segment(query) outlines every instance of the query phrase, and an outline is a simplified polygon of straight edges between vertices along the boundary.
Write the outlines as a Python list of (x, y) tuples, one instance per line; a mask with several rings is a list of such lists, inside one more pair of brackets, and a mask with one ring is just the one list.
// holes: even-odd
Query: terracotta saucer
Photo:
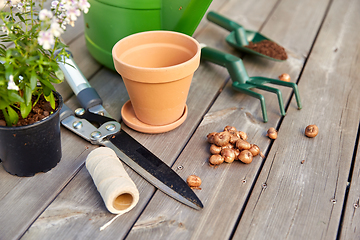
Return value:
[(162, 133), (170, 131), (176, 128), (182, 124), (185, 120), (187, 116), (188, 110), (187, 105), (185, 105), (185, 107), (183, 115), (176, 121), (170, 124), (166, 125), (159, 126), (151, 125), (144, 123), (137, 119), (130, 100), (123, 105), (123, 106), (121, 110), (122, 119), (125, 124), (129, 127), (137, 131), (145, 133)]

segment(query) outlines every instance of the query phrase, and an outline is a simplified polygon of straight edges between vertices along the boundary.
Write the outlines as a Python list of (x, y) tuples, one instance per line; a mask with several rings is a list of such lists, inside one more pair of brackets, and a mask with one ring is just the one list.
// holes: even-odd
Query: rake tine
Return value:
[(292, 82), (287, 82), (275, 79), (268, 78), (264, 77), (250, 77), (250, 80), (248, 80), (252, 83), (257, 83), (261, 84), (265, 83), (269, 83), (277, 85), (289, 87), (293, 88), (293, 89), (298, 107), (298, 109), (302, 109), (302, 105), (298, 88), (297, 84)]
[(249, 95), (256, 98), (260, 100), (262, 112), (263, 117), (263, 121), (266, 123), (268, 120), (266, 108), (265, 101), (265, 99), (263, 95), (255, 92), (249, 89), (249, 85), (240, 83), (238, 82), (233, 82), (232, 87), (236, 90), (247, 95)]
[(284, 105), (281, 91), (278, 89), (264, 85), (252, 82), (249, 83), (255, 87), (253, 88), (256, 88), (271, 92), (276, 93), (278, 98), (278, 101), (280, 109), (281, 115), (284, 116), (286, 115), (284, 108)]

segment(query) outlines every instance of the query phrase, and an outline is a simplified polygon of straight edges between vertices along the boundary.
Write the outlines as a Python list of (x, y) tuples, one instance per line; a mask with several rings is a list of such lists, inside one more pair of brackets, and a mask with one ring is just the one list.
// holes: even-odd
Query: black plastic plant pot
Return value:
[(63, 105), (63, 100), (60, 94), (56, 93), (59, 105), (56, 111), (48, 117), (27, 126), (11, 127), (0, 127), (0, 159), (5, 170), (11, 174), (21, 177), (28, 177), (33, 176), (37, 173), (42, 172), (47, 172), (56, 166), (62, 157), (60, 127), (60, 110)]

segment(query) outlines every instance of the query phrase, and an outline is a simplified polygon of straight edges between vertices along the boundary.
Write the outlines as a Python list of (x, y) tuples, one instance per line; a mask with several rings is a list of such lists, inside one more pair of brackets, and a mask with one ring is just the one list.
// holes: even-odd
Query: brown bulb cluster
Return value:
[(227, 163), (231, 163), (238, 160), (244, 163), (251, 163), (254, 157), (260, 154), (260, 149), (256, 144), (251, 144), (247, 141), (248, 137), (246, 133), (238, 130), (233, 126), (226, 126), (222, 132), (213, 132), (208, 134), (207, 137), (208, 142), (211, 144), (210, 149), (211, 157), (210, 155), (209, 162), (211, 166), (219, 165), (225, 162)]

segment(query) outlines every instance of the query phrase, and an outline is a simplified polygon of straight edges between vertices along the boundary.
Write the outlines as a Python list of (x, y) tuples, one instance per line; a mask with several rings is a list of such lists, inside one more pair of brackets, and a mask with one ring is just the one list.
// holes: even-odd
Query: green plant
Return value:
[(0, 13), (0, 17), (2, 21), (1, 29), (3, 33), (0, 37), (0, 62), (0, 110), (2, 110), (7, 126), (15, 126), (19, 119), (18, 111), (22, 118), (26, 118), (41, 96), (44, 96), (54, 109), (55, 107), (55, 99), (53, 93), (55, 89), (53, 85), (62, 82), (64, 76), (57, 63), (61, 57), (60, 55), (67, 55), (65, 49), (66, 45), (61, 42), (60, 35), (65, 31), (68, 24), (74, 26), (74, 23), (81, 12), (87, 13), (90, 4), (85, 0), (66, 0), (52, 1), (49, 10), (44, 8), (45, 0), (40, 1), (32, 0), (22, 0), (15, 4), (8, 0)]

